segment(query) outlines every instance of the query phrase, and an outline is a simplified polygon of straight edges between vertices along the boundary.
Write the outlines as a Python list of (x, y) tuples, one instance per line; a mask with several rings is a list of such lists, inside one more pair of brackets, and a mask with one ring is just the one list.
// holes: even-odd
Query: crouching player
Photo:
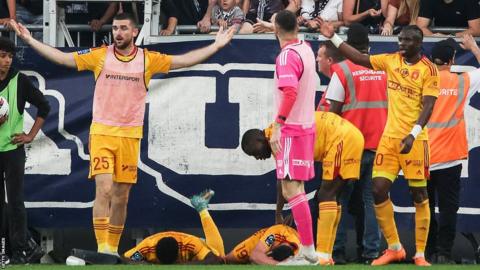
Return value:
[[(323, 172), (322, 179), (322, 183), (319, 193), (319, 216), (317, 224), (317, 252), (319, 259), (319, 264), (324, 265), (330, 265), (334, 263), (332, 259), (332, 251), (335, 240), (336, 232), (341, 216), (341, 206), (337, 202), (337, 198), (343, 186), (350, 180), (358, 180), (360, 172), (360, 165), (364, 144), (364, 139), (362, 133), (352, 124), (334, 113), (317, 111), (315, 114), (316, 134), (314, 148), (314, 160), (322, 163)], [(242, 139), (242, 148), (245, 153), (258, 159), (269, 159), (272, 153), (269, 142), (269, 138), (271, 134), (270, 127), (265, 130), (253, 129), (246, 131)], [(283, 204), (283, 199), (276, 202)], [(276, 208), (281, 210), (283, 205)]]
[(124, 253), (124, 258), (129, 262), (144, 262), (156, 264), (184, 264), (188, 263), (211, 264), (221, 264), (225, 262), (223, 258), (225, 255), (223, 241), (221, 236), (216, 226), (207, 209), (209, 201), (215, 192), (208, 190), (191, 198), (191, 205), (199, 212), (205, 236), (205, 241), (195, 236), (184, 233), (172, 231), (162, 232), (149, 236), (136, 246)]

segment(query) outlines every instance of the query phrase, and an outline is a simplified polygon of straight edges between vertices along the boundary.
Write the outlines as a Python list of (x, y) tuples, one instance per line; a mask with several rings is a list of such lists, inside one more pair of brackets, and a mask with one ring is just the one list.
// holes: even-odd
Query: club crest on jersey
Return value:
[(270, 247), (271, 246), (272, 246), (275, 240), (275, 236), (272, 234), (273, 235), (269, 235), (265, 240), (265, 244)]
[(83, 50), (77, 51), (77, 54), (80, 55), (86, 54), (91, 52), (91, 49), (85, 49)]
[(138, 251), (137, 251), (130, 257), (131, 261), (138, 262), (143, 261), (144, 258), (142, 254)]

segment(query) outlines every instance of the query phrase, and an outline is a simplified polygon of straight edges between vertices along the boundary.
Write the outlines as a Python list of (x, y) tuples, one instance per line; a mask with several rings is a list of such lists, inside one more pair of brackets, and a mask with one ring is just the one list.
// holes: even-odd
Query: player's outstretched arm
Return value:
[(59, 50), (55, 48), (45, 44), (33, 38), (31, 34), (27, 28), (20, 23), (15, 22), (14, 20), (10, 20), (8, 24), (9, 28), (16, 32), (17, 36), (30, 46), (42, 56), (51, 61), (57, 64), (65, 66), (71, 68), (75, 68), (77, 67), (72, 53), (66, 53)]
[(338, 36), (336, 35), (333, 24), (329, 22), (325, 21), (319, 17), (314, 18), (319, 25), (319, 31), (322, 35), (331, 40), (333, 44), (337, 47), (344, 56), (356, 64), (372, 69), (373, 68), (370, 62), (369, 56), (360, 52), (345, 42)]
[(191, 51), (182, 55), (176, 55), (172, 57), (171, 69), (176, 69), (188, 67), (195, 65), (204, 61), (210, 57), (217, 52), (227, 44), (229, 43), (233, 36), (236, 30), (233, 26), (224, 31), (221, 26), (216, 36), (215, 42), (205, 47)]

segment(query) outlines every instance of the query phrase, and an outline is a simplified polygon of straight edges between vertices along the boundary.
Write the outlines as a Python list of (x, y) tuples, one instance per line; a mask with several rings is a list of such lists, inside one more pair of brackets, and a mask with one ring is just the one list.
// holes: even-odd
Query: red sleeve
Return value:
[(286, 87), (282, 87), (281, 89), (283, 93), (283, 99), (281, 104), (280, 104), (278, 113), (275, 121), (281, 124), (284, 124), (296, 100), (297, 93), (297, 89), (293, 87), (288, 86)]

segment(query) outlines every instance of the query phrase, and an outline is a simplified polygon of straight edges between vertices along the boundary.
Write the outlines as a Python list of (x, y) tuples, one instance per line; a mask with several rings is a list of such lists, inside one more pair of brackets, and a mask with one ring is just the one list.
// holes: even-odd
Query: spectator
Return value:
[[(115, 14), (118, 7), (117, 3), (108, 3), (70, 2), (65, 5), (65, 20), (66, 24), (89, 24), (92, 31), (96, 32), (100, 30), (103, 24), (111, 21), (112, 18)], [(98, 46), (102, 44), (108, 44), (109, 42), (107, 36), (109, 32), (108, 31), (100, 33), (103, 38), (93, 40), (92, 32), (81, 32), (78, 40), (76, 35), (72, 36), (74, 43), (78, 46)], [(77, 32), (70, 31), (71, 34)]]
[(337, 28), (343, 25), (343, 0), (302, 0), (301, 7), (300, 16), (298, 17), (298, 21), (300, 26), (305, 26), (310, 29), (314, 30), (314, 29), (318, 28), (318, 24), (313, 20), (318, 17), (319, 17), (326, 21), (330, 21), (336, 29)]
[(455, 34), (455, 36), (459, 37), (465, 34), (470, 34), (474, 36), (480, 36), (480, 2), (477, 0), (420, 0), (420, 9), (418, 17), (416, 21), (417, 26), (422, 30), (425, 36), (447, 36), (443, 33), (437, 32), (433, 32), (429, 28), (430, 23), (437, 27), (463, 27), (467, 28), (466, 30)]
[(10, 19), (12, 19), (16, 20), (16, 4), (15, 0), (0, 0), (0, 24), (3, 25), (7, 23)]
[(43, 1), (39, 0), (17, 0), (16, 16), (18, 21), (23, 24), (36, 24), (43, 25)]
[(358, 22), (366, 26), (369, 30), (370, 34), (380, 34), (380, 26), (384, 16), (386, 15), (388, 3), (389, 0), (343, 0), (343, 20), (346, 26), (348, 26), (354, 22)]
[(381, 34), (386, 35), (398, 34), (403, 26), (408, 25), (416, 24), (416, 19), (418, 15), (419, 7), (419, 0), (389, 0), (386, 17), (384, 22)]
[(281, 0), (244, 0), (242, 4), (242, 9), (245, 15), (245, 22), (242, 27), (241, 33), (255, 33), (253, 27), (257, 22), (257, 18), (263, 21), (270, 22), (273, 15), (279, 11), (285, 9), (289, 1)]
[(253, 33), (259, 33), (274, 32), (274, 27), (273, 20), (276, 13), (281, 10), (286, 9), (296, 14), (300, 8), (301, 0), (244, 0), (242, 7), (243, 10), (246, 15), (246, 19), (240, 32), (244, 34)]
[(164, 10), (168, 21), (167, 26), (159, 33), (162, 35), (169, 35), (173, 34), (177, 25), (197, 25), (198, 29), (203, 33), (207, 33), (210, 32), (211, 22), (211, 17), (213, 6), (216, 4), (217, 0), (162, 0), (162, 6), (166, 9)]
[(244, 13), (240, 7), (236, 5), (236, 0), (218, 0), (218, 4), (214, 6), (212, 10), (211, 21), (213, 25), (217, 25), (221, 27), (225, 28), (233, 26), (238, 33), (245, 19)]

